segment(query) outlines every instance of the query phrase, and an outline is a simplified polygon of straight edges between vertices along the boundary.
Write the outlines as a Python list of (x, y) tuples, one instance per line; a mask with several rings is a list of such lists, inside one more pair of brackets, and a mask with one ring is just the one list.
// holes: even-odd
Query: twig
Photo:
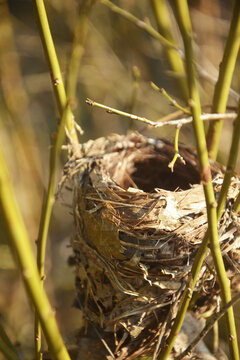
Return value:
[(233, 128), (231, 147), (228, 160), (225, 174), (218, 201), (218, 212), (221, 216), (223, 211), (227, 196), (232, 177), (235, 169), (238, 153), (239, 149), (240, 133), (240, 103), (237, 117), (234, 124), (234, 130)]
[(155, 122), (143, 117), (142, 117), (132, 114), (118, 110), (102, 104), (94, 101), (88, 98), (85, 101), (88, 105), (93, 106), (95, 106), (103, 109), (106, 110), (107, 113), (111, 114), (115, 114), (123, 116), (131, 119), (132, 120), (136, 120), (142, 122), (147, 125), (154, 126)]
[(168, 40), (163, 36), (149, 24), (139, 19), (129, 12), (119, 7), (108, 0), (101, 0), (101, 3), (105, 5), (110, 8), (113, 12), (117, 13), (123, 17), (127, 20), (131, 22), (138, 27), (139, 27), (144, 30), (153, 37), (161, 42), (162, 45), (165, 46), (172, 48), (176, 48), (175, 44), (174, 44)]
[(74, 31), (74, 36), (69, 64), (68, 65), (68, 69), (66, 81), (66, 95), (69, 102), (71, 106), (76, 104), (75, 103), (78, 75), (82, 58), (84, 50), (84, 45), (88, 30), (88, 17), (90, 12), (93, 5), (96, 0), (85, 0), (81, 1), (81, 5), (79, 5), (79, 13), (76, 25)]
[(175, 295), (173, 297), (172, 303), (167, 315), (161, 327), (161, 329), (159, 333), (155, 349), (153, 355), (152, 360), (156, 360), (157, 359), (157, 355), (161, 346), (163, 341), (163, 337), (167, 326), (170, 326), (171, 320), (175, 313), (176, 313), (178, 305), (178, 302), (184, 289), (186, 285), (183, 282), (182, 284)]
[(9, 338), (7, 334), (8, 333), (6, 333), (1, 321), (0, 322), (0, 339), (4, 342), (2, 343), (3, 347), (5, 345), (7, 345), (5, 346), (11, 350), (16, 353), (16, 357), (17, 356), (17, 352), (15, 347)]
[[(216, 354), (219, 350), (219, 323), (217, 322), (215, 322), (213, 326), (212, 337), (213, 337), (212, 342), (212, 350), (213, 354)], [(218, 313), (221, 309), (220, 303), (220, 299), (217, 299), (217, 304), (216, 309)]]
[(76, 300), (78, 305), (82, 312), (84, 316), (92, 327), (97, 336), (102, 343), (105, 348), (112, 358), (111, 360), (116, 360), (116, 358), (106, 341), (105, 341), (95, 325), (93, 321), (92, 321), (84, 310), (84, 309), (80, 300), (78, 294), (76, 296)]
[[(129, 118), (133, 120), (139, 121), (149, 126), (151, 126), (157, 128), (164, 126), (171, 125), (175, 126), (180, 124), (182, 125), (193, 122), (193, 117), (182, 118), (174, 120), (164, 121), (153, 121), (148, 119), (144, 117), (142, 117), (119, 110), (105, 105), (94, 101), (88, 98), (85, 101), (88, 105), (98, 107), (102, 109), (106, 110), (107, 113), (111, 114), (115, 114), (123, 116)], [(223, 114), (204, 114), (200, 115), (200, 119), (204, 121), (214, 120), (221, 119), (225, 119), (232, 120), (236, 119), (237, 115), (236, 113), (227, 113)], [(176, 114), (180, 114), (177, 111)]]
[(240, 191), (234, 203), (233, 210), (237, 213), (240, 211)]
[(171, 97), (164, 88), (160, 88), (152, 82), (150, 82), (151, 87), (156, 91), (161, 92), (164, 97), (168, 99), (171, 105), (172, 105), (179, 110), (186, 114), (191, 115), (191, 112), (187, 109), (178, 104), (176, 100)]
[(17, 355), (16, 350), (11, 347), (8, 346), (0, 336), (0, 352), (2, 352), (6, 358), (8, 360), (20, 360), (20, 357)]
[[(213, 102), (212, 113), (221, 113), (225, 112), (230, 88), (233, 74), (235, 66), (240, 45), (240, 1), (236, 0), (235, 3), (231, 24), (225, 48), (223, 57), (220, 68), (218, 80), (216, 84), (214, 93)], [(220, 120), (215, 122), (210, 125), (207, 137), (208, 149), (210, 157), (214, 160), (216, 159), (219, 145), (221, 131), (224, 122)]]
[(180, 360), (184, 358), (185, 356), (189, 355), (198, 343), (204, 338), (214, 325), (217, 321), (219, 321), (229, 308), (236, 304), (240, 299), (240, 293), (239, 293), (234, 297), (233, 297), (231, 301), (224, 306), (221, 310), (213, 315), (211, 319), (199, 334), (192, 342), (187, 348), (187, 349), (183, 351), (180, 355), (175, 358), (175, 360)]
[[(216, 114), (207, 113), (205, 114), (200, 115), (200, 119), (203, 121), (209, 121), (221, 119), (231, 120), (235, 120), (237, 116), (237, 114), (235, 113), (230, 113), (220, 114), (216, 113)], [(179, 118), (179, 119), (162, 122), (155, 122), (155, 127), (159, 127), (167, 125), (175, 125), (179, 124), (183, 125), (189, 123), (191, 123), (193, 120), (193, 116), (186, 118)]]
[[(211, 83), (211, 84), (216, 85), (218, 79), (217, 78), (217, 77), (212, 75), (208, 72), (201, 66), (197, 63), (196, 64), (196, 65), (198, 72), (199, 77), (206, 80)], [(232, 98), (233, 99), (237, 102), (240, 100), (240, 94), (236, 91), (231, 88), (229, 90), (229, 94)]]
[[(137, 102), (138, 94), (139, 90), (139, 86), (140, 72), (138, 67), (137, 66), (133, 66), (132, 71), (133, 80), (133, 84), (131, 100), (130, 112), (132, 113), (135, 111)], [(133, 120), (131, 120), (129, 127), (131, 130), (133, 127)]]
[[(140, 28), (144, 29), (147, 33), (157, 40), (158, 40), (164, 45), (162, 41), (165, 38), (160, 36), (159, 32), (154, 29), (151, 25), (136, 17), (127, 11), (120, 8), (108, 0), (101, 0), (104, 5), (108, 6), (112, 11), (117, 13), (128, 20), (133, 23)], [(218, 79), (208, 73), (201, 65), (196, 62), (196, 60), (193, 60), (195, 64), (199, 74), (203, 77), (209, 80), (211, 83), (216, 84)], [(166, 43), (166, 48), (172, 49), (171, 48), (177, 52), (182, 59), (186, 59), (184, 53), (181, 49), (174, 46), (174, 42), (170, 42), (172, 43), (168, 45)], [(240, 95), (237, 93), (232, 89), (230, 89), (230, 93), (235, 99), (239, 100)], [(170, 40), (171, 39), (166, 36), (165, 40), (166, 39)], [(158, 0), (151, 0), (153, 1), (158, 3)], [(162, 13), (162, 7), (161, 9), (162, 17), (164, 13), (163, 11)], [(164, 33), (165, 37), (166, 33)], [(166, 16), (165, 19), (166, 21)]]
[(186, 163), (184, 159), (179, 153), (178, 142), (180, 130), (182, 125), (181, 124), (176, 127), (176, 129), (174, 143), (174, 148), (175, 152), (174, 156), (172, 160), (168, 165), (168, 166), (171, 170), (172, 173), (174, 171), (174, 167), (175, 163), (177, 160), (178, 159), (185, 165)]

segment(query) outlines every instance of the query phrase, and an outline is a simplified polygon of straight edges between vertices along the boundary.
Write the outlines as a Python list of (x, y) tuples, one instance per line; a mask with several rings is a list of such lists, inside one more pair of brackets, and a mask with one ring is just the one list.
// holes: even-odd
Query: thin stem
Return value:
[(138, 18), (132, 14), (125, 10), (112, 3), (111, 1), (107, 0), (101, 0), (101, 3), (112, 9), (110, 10), (120, 15), (138, 27), (139, 27), (144, 30), (153, 37), (161, 42), (162, 45), (165, 46), (172, 48), (176, 48), (175, 44), (168, 40), (163, 36), (149, 24)]
[[(66, 107), (67, 103), (67, 99), (63, 81), (61, 72), (58, 60), (49, 25), (45, 7), (43, 0), (32, 0), (36, 15), (36, 19), (38, 23), (39, 31), (41, 37), (42, 43), (49, 68), (50, 76), (51, 74), (52, 83), (60, 115), (61, 115)], [(73, 143), (78, 143), (78, 137), (75, 128), (72, 113), (69, 113), (66, 123), (67, 128), (70, 135)]]
[[(37, 264), (38, 266), (40, 279), (43, 287), (43, 282), (45, 278), (45, 258), (47, 238), (51, 216), (53, 207), (55, 200), (54, 194), (57, 174), (58, 163), (61, 151), (61, 146), (64, 140), (65, 136), (65, 126), (67, 117), (71, 114), (71, 110), (69, 104), (65, 110), (62, 116), (57, 135), (56, 141), (54, 145), (51, 149), (50, 157), (48, 185), (46, 197), (41, 214), (38, 238), (37, 245)], [(38, 322), (38, 318), (36, 315), (35, 322), (35, 350), (37, 359), (42, 360), (41, 347), (41, 329)]]
[(84, 0), (81, 4), (79, 10), (79, 14), (76, 25), (74, 31), (74, 37), (70, 59), (68, 66), (68, 69), (66, 85), (66, 90), (67, 98), (70, 104), (75, 104), (76, 100), (76, 93), (78, 76), (82, 57), (84, 50), (84, 45), (88, 30), (88, 19), (89, 13), (95, 1), (96, 0)]
[[(134, 24), (138, 27), (143, 29), (150, 35), (164, 45), (177, 51), (177, 52), (182, 59), (185, 59), (184, 54), (181, 49), (180, 49), (176, 47), (174, 42), (170, 42), (165, 44), (163, 43), (167, 40), (164, 37), (149, 24), (132, 15), (132, 14), (127, 11), (122, 9), (111, 2), (112, 1), (106, 0), (101, 0), (102, 3), (110, 8), (113, 12), (117, 13), (121, 16)], [(209, 80), (211, 83), (216, 84), (217, 80), (217, 79), (208, 73), (205, 68), (203, 68), (199, 63), (195, 62), (197, 69), (201, 76)], [(237, 94), (234, 90), (230, 89), (230, 92), (235, 99), (239, 100), (239, 94)], [(162, 0), (155, 0), (157, 2)]]
[(221, 318), (226, 312), (229, 307), (231, 307), (237, 303), (240, 299), (240, 293), (238, 293), (231, 301), (224, 306), (221, 310), (214, 314), (210, 321), (207, 323), (200, 333), (193, 341), (188, 347), (187, 349), (182, 352), (179, 356), (177, 356), (175, 360), (180, 360), (182, 359), (189, 354), (190, 354), (195, 347), (207, 334), (211, 329)]
[(94, 107), (98, 107), (107, 111), (107, 113), (111, 114), (115, 114), (123, 116), (131, 119), (132, 120), (136, 120), (145, 123), (146, 125), (155, 126), (156, 123), (155, 122), (143, 117), (142, 117), (119, 110), (102, 104), (94, 101), (90, 99), (86, 99), (85, 102), (89, 105)]
[(179, 139), (179, 135), (181, 127), (181, 125), (179, 126), (177, 126), (175, 134), (174, 144), (174, 148), (175, 152), (174, 156), (172, 160), (168, 165), (172, 172), (174, 171), (174, 166), (177, 159), (181, 159), (179, 160), (185, 165), (186, 163), (184, 159), (179, 153), (178, 143)]
[(36, 265), (35, 258), (31, 247), (29, 238), (16, 201), (3, 155), (0, 149), (0, 208), (9, 238), (9, 241), (13, 250), (13, 255), (16, 256), (20, 273), (23, 279), (28, 295), (36, 310), (40, 319), (41, 325), (45, 334), (49, 349), (52, 355), (55, 360), (70, 360), (70, 358), (64, 344), (55, 319), (54, 312), (51, 307), (45, 292), (42, 288), (38, 269)]
[(20, 360), (15, 347), (12, 343), (7, 334), (1, 322), (0, 323), (0, 351), (5, 355), (8, 360)]
[(213, 325), (213, 333), (212, 337), (213, 335), (212, 346), (212, 350), (213, 354), (217, 353), (217, 352), (219, 349), (219, 324), (216, 319), (216, 321)]
[(71, 110), (69, 105), (67, 105), (62, 117), (62, 121), (60, 123), (55, 144), (51, 151), (50, 158), (50, 170), (48, 187), (46, 199), (46, 203), (43, 209), (42, 214), (39, 230), (38, 241), (38, 245), (37, 262), (39, 270), (41, 280), (44, 280), (44, 266), (47, 234), (48, 234), (49, 225), (52, 209), (53, 204), (55, 200), (54, 196), (54, 192), (56, 180), (57, 167), (59, 158), (61, 151), (61, 146), (63, 142), (65, 135), (65, 128), (66, 118), (71, 114)]
[(0, 336), (0, 352), (2, 352), (6, 358), (8, 360), (20, 360), (20, 357), (17, 355), (16, 350), (6, 344), (6, 343)]
[[(172, 25), (167, 6), (165, 0), (150, 0), (157, 23), (159, 33), (172, 43), (174, 44), (175, 42), (171, 29), (172, 29)], [(178, 51), (172, 48), (167, 47), (164, 49), (170, 65), (170, 66), (174, 73), (177, 74), (177, 80), (179, 84), (184, 100), (187, 101), (188, 97), (188, 92), (184, 67), (182, 59)]]
[[(129, 118), (133, 120), (139, 121), (149, 126), (151, 126), (157, 128), (165, 126), (170, 125), (176, 126), (185, 124), (190, 123), (193, 121), (193, 117), (183, 118), (178, 119), (174, 120), (164, 121), (153, 121), (148, 119), (144, 117), (142, 117), (119, 110), (105, 105), (94, 101), (90, 99), (86, 99), (86, 103), (91, 106), (100, 108), (106, 110), (107, 113), (111, 114), (115, 114)], [(236, 113), (228, 113), (226, 114), (206, 114), (200, 115), (200, 119), (204, 121), (220, 119), (221, 118), (232, 120), (236, 119), (237, 115)]]
[[(140, 72), (138, 67), (137, 66), (133, 66), (132, 70), (133, 82), (132, 94), (131, 99), (130, 112), (132, 113), (135, 111), (137, 103), (138, 96), (139, 90), (139, 86)], [(133, 120), (131, 120), (129, 127), (129, 129), (133, 129)]]
[(0, 337), (4, 342), (8, 348), (12, 349), (13, 352), (16, 352), (16, 348), (15, 347), (12, 343), (7, 334), (5, 331), (5, 330), (1, 322), (0, 323)]
[[(227, 40), (222, 61), (220, 67), (219, 75), (218, 80), (216, 84), (214, 94), (212, 112), (215, 113), (221, 113), (225, 112), (234, 69), (236, 62), (240, 44), (240, 1), (236, 0), (235, 3), (230, 29)], [(223, 124), (223, 120), (218, 120), (210, 125), (207, 137), (208, 149), (210, 158), (214, 160), (216, 159), (219, 145), (221, 131)]]
[(172, 105), (179, 110), (186, 114), (190, 114), (191, 116), (191, 111), (183, 107), (179, 104), (178, 104), (176, 100), (171, 97), (164, 88), (160, 88), (155, 84), (152, 82), (150, 82), (151, 87), (156, 91), (161, 92), (161, 93), (170, 103)]
[(236, 164), (238, 153), (239, 148), (240, 132), (240, 104), (239, 106), (238, 115), (236, 121), (235, 119), (234, 127), (232, 135), (232, 138), (231, 147), (228, 160), (225, 174), (224, 179), (219, 196), (218, 203), (218, 209), (217, 209), (220, 216), (222, 215), (228, 192), (228, 191), (234, 171)]
[[(39, 271), (40, 279), (42, 286), (45, 275), (44, 265), (45, 261), (46, 246), (49, 227), (53, 205), (55, 200), (54, 195), (58, 162), (61, 150), (61, 146), (64, 140), (65, 134), (64, 130), (66, 126), (75, 150), (78, 143), (78, 138), (75, 127), (73, 115), (68, 103), (60, 68), (51, 33), (43, 0), (33, 0), (33, 4), (35, 9), (36, 17), (39, 27), (39, 32), (41, 36), (42, 42), (50, 72), (55, 95), (61, 119), (55, 143), (51, 150), (50, 158), (49, 175), (47, 193), (43, 203), (40, 222), (37, 246), (37, 263)], [(42, 360), (41, 347), (41, 330), (37, 313), (35, 319), (35, 348), (36, 360)], [(70, 85), (73, 80), (73, 74), (70, 74), (71, 78)], [(73, 90), (73, 86), (71, 85), (69, 92)], [(76, 76), (76, 72), (74, 67), (74, 76)]]
[(193, 265), (191, 271), (190, 278), (187, 285), (183, 295), (183, 299), (181, 303), (176, 317), (169, 336), (167, 342), (167, 346), (161, 351), (159, 355), (158, 360), (163, 360), (167, 359), (173, 347), (177, 337), (180, 331), (187, 311), (192, 297), (193, 291), (195, 287), (198, 277), (200, 271), (208, 249), (208, 233), (206, 233), (204, 238), (201, 244), (195, 257)]
[[(39, 188), (42, 184), (39, 163), (40, 165), (40, 153), (36, 145), (36, 135), (33, 129), (33, 124), (29, 110), (29, 98), (24, 85), (23, 74), (22, 76), (19, 54), (16, 48), (13, 27), (13, 19), (9, 10), (9, 1), (2, 1), (0, 7), (0, 17), (1, 21), (0, 26), (0, 33), (2, 34), (0, 38), (0, 67), (1, 89), (2, 98), (10, 115), (8, 119), (9, 124), (14, 128), (12, 142), (13, 151), (19, 149), (17, 158), (20, 165), (21, 162), (21, 169), (19, 176), (24, 178), (26, 185), (31, 185), (32, 198), (34, 196), (37, 202), (39, 194)], [(26, 179), (26, 172), (31, 173), (31, 179)]]
[(240, 191), (239, 193), (234, 203), (234, 204), (233, 208), (236, 213), (238, 213), (240, 210)]
[[(209, 235), (211, 250), (220, 285), (223, 305), (226, 305), (231, 299), (230, 285), (226, 273), (222, 257), (218, 239), (218, 222), (214, 192), (212, 183), (211, 174), (206, 143), (203, 123), (200, 119), (201, 109), (195, 74), (195, 69), (193, 59), (194, 57), (192, 43), (192, 29), (187, 0), (176, 0), (174, 3), (176, 16), (183, 39), (186, 57), (186, 68), (190, 98), (189, 103), (192, 111), (194, 131), (197, 145), (197, 150), (201, 173), (201, 181), (203, 185), (207, 209), (208, 227), (208, 236), (206, 235), (201, 245), (197, 254), (198, 262), (194, 261), (192, 269), (192, 278), (184, 296), (184, 301), (179, 310), (177, 318), (174, 324), (167, 342), (167, 346), (160, 352), (159, 359), (163, 360), (167, 359), (173, 347), (176, 336), (181, 327), (192, 293), (197, 277), (196, 275), (199, 271), (206, 253), (208, 238)], [(234, 316), (232, 306), (227, 310), (227, 321), (229, 336), (229, 346), (232, 359), (239, 359), (237, 339)]]

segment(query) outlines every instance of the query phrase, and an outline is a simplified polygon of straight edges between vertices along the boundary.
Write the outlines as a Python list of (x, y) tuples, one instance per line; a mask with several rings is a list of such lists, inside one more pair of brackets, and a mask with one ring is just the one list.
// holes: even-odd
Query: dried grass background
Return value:
[[(31, 1), (1, 1), (0, 8), (1, 21), (0, 26), (0, 139), (11, 173), (16, 193), (33, 245), (37, 236), (43, 191), (47, 180), (50, 137), (54, 135), (56, 120), (56, 115), (49, 76), (35, 22)], [(86, 97), (129, 112), (133, 85), (132, 74), (132, 66), (137, 65), (141, 73), (139, 97), (136, 112), (151, 119), (156, 119), (174, 110), (165, 99), (151, 89), (148, 83), (151, 80), (168, 91), (175, 98), (181, 103), (181, 94), (176, 87), (176, 81), (171, 75), (166, 58), (159, 43), (148, 36), (139, 29), (112, 13), (98, 2), (92, 12), (90, 19), (90, 27), (78, 83), (77, 106), (75, 110), (76, 120), (81, 123), (85, 131), (82, 141), (107, 135), (113, 132), (125, 133), (129, 125), (128, 120), (85, 106)], [(75, 295), (73, 270), (66, 264), (72, 249), (67, 247), (72, 231), (72, 218), (67, 208), (63, 207), (60, 199), (55, 205), (51, 225), (47, 258), (47, 274), (46, 287), (56, 309), (60, 327), (64, 336), (68, 337), (70, 332), (78, 327), (81, 319), (78, 311), (71, 307)], [(3, 321), (11, 338), (25, 346), (27, 357), (33, 348), (33, 320), (20, 278), (17, 273), (6, 243), (4, 231), (0, 220), (1, 230), (0, 249), (0, 310)], [(228, 29), (232, 2), (214, 0), (210, 2), (200, 1), (190, 1), (192, 18), (198, 47), (198, 62), (213, 76), (217, 76), (217, 71)], [(67, 64), (71, 47), (74, 26), (76, 19), (76, 2), (72, 0), (65, 1), (55, 0), (46, 2), (51, 27), (56, 44), (63, 74), (66, 74)], [(155, 23), (148, 0), (122, 0), (117, 3), (142, 18), (148, 17), (154, 26)], [(201, 80), (202, 104), (211, 104), (213, 87), (209, 82)], [(232, 124), (226, 124), (222, 134), (224, 145), (220, 159), (224, 162), (232, 129)], [(191, 128), (187, 126), (181, 130), (180, 141), (189, 145), (194, 144)], [(168, 128), (150, 132), (151, 135), (173, 139), (175, 129)], [(237, 67), (232, 86), (236, 91), (240, 92), (239, 75), (239, 67)], [(236, 105), (232, 99), (231, 104)]]

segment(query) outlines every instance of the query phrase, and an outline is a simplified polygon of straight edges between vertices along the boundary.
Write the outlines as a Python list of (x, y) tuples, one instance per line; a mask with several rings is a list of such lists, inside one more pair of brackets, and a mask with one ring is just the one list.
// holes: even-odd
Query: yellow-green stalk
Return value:
[[(200, 119), (201, 111), (199, 96), (197, 88), (196, 73), (194, 62), (194, 56), (192, 42), (192, 29), (187, 0), (175, 0), (174, 6), (176, 17), (182, 36), (184, 44), (186, 60), (186, 70), (188, 82), (189, 94), (190, 98), (189, 103), (192, 113), (194, 130), (197, 146), (197, 150), (201, 173), (201, 181), (203, 185), (207, 209), (208, 225), (208, 233), (211, 250), (215, 265), (220, 286), (223, 305), (226, 305), (231, 299), (230, 285), (226, 273), (218, 240), (218, 226), (217, 209), (212, 182), (206, 142), (203, 123)], [(199, 271), (206, 252), (207, 237), (206, 235), (200, 248), (203, 252), (198, 254), (198, 263), (194, 262), (194, 268), (191, 270), (195, 272), (195, 278), (190, 280), (189, 285), (185, 294), (184, 303), (179, 310), (184, 312), (184, 314), (180, 314), (175, 322), (165, 348), (160, 353), (158, 360), (166, 360), (171, 352), (177, 334), (180, 330), (186, 310), (194, 287), (193, 280), (196, 281), (196, 272)], [(227, 320), (229, 339), (229, 344), (231, 359), (239, 359), (239, 356), (234, 316), (232, 307), (230, 307), (227, 312), (226, 316)]]
[[(175, 43), (173, 35), (171, 30), (172, 26), (171, 21), (168, 9), (165, 0), (151, 0), (151, 3), (153, 10), (157, 23), (159, 33), (172, 43)], [(180, 55), (176, 49), (167, 47), (164, 50), (168, 59), (168, 61), (172, 70), (177, 76), (177, 80), (179, 84), (181, 92), (182, 92), (183, 98), (186, 102), (188, 99), (188, 91), (187, 87), (185, 71), (182, 59)]]
[(30, 243), (29, 237), (19, 210), (13, 191), (8, 171), (1, 149), (0, 150), (0, 209), (9, 239), (13, 254), (16, 258), (19, 270), (23, 280), (30, 300), (34, 306), (38, 315), (53, 359), (58, 360), (71, 360), (64, 344), (57, 325), (54, 312), (51, 307), (45, 292), (42, 288), (38, 270), (33, 252)]
[[(226, 109), (231, 83), (239, 49), (240, 43), (240, 1), (236, 0), (235, 5), (233, 9), (233, 14), (230, 28), (226, 44), (222, 61), (220, 67), (218, 80), (215, 87), (212, 110), (213, 113), (224, 113)], [(210, 124), (207, 136), (207, 140), (209, 155), (210, 159), (216, 160), (219, 144), (221, 132), (223, 124), (223, 119), (210, 123)]]

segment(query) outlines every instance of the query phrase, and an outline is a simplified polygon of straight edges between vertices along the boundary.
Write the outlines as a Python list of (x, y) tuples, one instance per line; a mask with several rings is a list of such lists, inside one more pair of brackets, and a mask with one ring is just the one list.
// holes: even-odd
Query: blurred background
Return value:
[[(176, 111), (162, 95), (151, 88), (150, 81), (163, 88), (182, 105), (186, 106), (186, 98), (183, 90), (179, 85), (179, 75), (173, 72), (166, 53), (160, 42), (152, 37), (139, 27), (113, 12), (100, 1), (96, 1), (90, 13), (84, 52), (77, 81), (77, 94), (73, 109), (76, 121), (85, 130), (79, 141), (83, 142), (113, 133), (125, 133), (131, 128), (152, 136), (161, 137), (173, 140), (175, 129), (170, 127), (151, 130), (138, 123), (131, 123), (128, 119), (107, 113), (101, 109), (90, 107), (84, 102), (88, 98), (112, 107), (154, 120)], [(49, 151), (57, 124), (59, 120), (47, 65), (44, 55), (35, 19), (31, 0), (1, 0), (0, 5), (0, 141), (10, 172), (16, 196), (34, 248), (38, 231), (43, 195), (48, 181), (49, 159)], [(47, 250), (45, 286), (56, 312), (61, 331), (65, 339), (70, 338), (75, 329), (79, 328), (82, 321), (80, 312), (72, 307), (74, 296), (74, 269), (68, 266), (68, 258), (71, 254), (70, 239), (74, 232), (72, 217), (68, 205), (71, 205), (71, 194), (62, 194), (54, 206), (50, 229)], [(229, 27), (233, 1), (215, 0), (210, 1), (198, 0), (189, 1), (193, 25), (196, 54), (196, 60), (199, 66), (199, 83), (202, 105), (211, 105), (214, 87)], [(33, 352), (33, 316), (20, 278), (9, 249), (0, 218), (0, 316), (6, 330), (13, 342), (19, 344), (26, 358), (31, 360)], [(51, 29), (63, 76), (66, 80), (76, 24), (79, 16), (79, 6), (82, 0), (53, 0), (45, 1)], [(151, 1), (147, 0), (120, 0), (113, 2), (157, 29), (158, 28)], [(232, 121), (224, 125), (222, 136), (224, 143), (219, 156), (220, 161), (225, 163), (232, 131)], [(233, 91), (228, 104), (236, 107), (240, 86), (240, 69), (238, 61), (232, 85)], [(180, 142), (193, 147), (194, 141), (191, 125), (183, 127), (180, 134)], [(173, 25), (173, 34), (181, 49), (181, 39), (172, 15)], [(62, 155), (62, 165), (66, 160), (66, 154)], [(58, 172), (60, 180), (62, 166)]]

